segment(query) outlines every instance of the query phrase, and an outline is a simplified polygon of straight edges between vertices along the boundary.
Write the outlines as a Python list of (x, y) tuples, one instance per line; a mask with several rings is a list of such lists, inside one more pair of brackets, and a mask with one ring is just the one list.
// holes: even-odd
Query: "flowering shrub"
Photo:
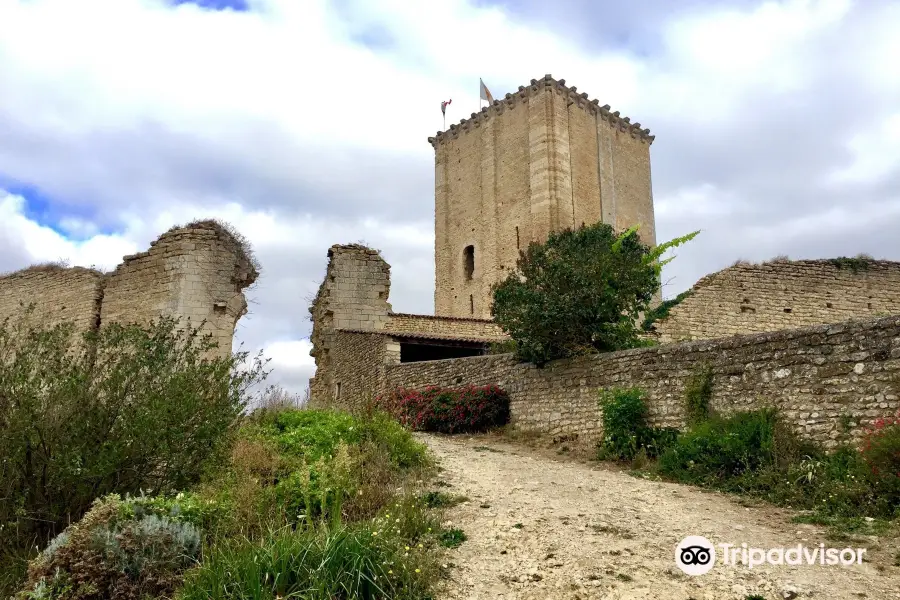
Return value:
[(433, 387), (420, 391), (399, 388), (376, 398), (376, 407), (392, 415), (405, 425), (414, 430), (447, 433), (463, 433), (484, 431), (508, 423), (510, 414), (508, 393), (495, 385), (481, 387), (471, 386), (456, 389)]
[(900, 412), (897, 417), (880, 419), (876, 420), (871, 428), (867, 428), (863, 438), (861, 451), (874, 476), (892, 478), (900, 478)]

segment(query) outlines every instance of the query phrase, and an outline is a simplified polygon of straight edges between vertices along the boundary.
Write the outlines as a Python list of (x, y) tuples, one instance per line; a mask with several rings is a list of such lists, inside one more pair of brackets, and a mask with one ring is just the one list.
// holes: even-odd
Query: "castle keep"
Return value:
[(513, 271), (520, 251), (533, 241), (544, 242), (550, 232), (603, 222), (620, 231), (639, 224), (639, 234), (646, 245), (656, 245), (649, 149), (654, 139), (647, 129), (583, 94), (548, 74), (487, 107), (429, 139), (435, 151), (435, 314), (440, 316), (491, 318), (491, 286)]

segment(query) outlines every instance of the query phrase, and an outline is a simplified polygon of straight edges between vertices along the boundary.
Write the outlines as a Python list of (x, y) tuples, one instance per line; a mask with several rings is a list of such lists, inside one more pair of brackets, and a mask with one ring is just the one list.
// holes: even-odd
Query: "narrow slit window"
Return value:
[(470, 294), (470, 314), (474, 315), (474, 300), (473, 295)]
[(520, 249), (520, 235), (519, 228), (517, 225), (515, 228), (517, 249)]
[(465, 247), (464, 252), (464, 267), (465, 279), (468, 281), (472, 280), (474, 272), (474, 246), (470, 245)]

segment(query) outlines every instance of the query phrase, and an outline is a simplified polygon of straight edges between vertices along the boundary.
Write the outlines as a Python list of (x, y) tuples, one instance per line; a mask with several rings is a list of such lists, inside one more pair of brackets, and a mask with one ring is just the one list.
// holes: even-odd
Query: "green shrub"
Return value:
[(346, 519), (353, 521), (370, 518), (392, 497), (399, 482), (413, 469), (428, 469), (431, 465), (426, 446), (412, 438), (411, 433), (387, 415), (380, 413), (353, 415), (345, 411), (286, 409), (258, 414), (246, 425), (232, 460), (231, 472), (223, 483), (228, 495), (238, 505), (239, 519), (249, 528), (273, 525), (261, 522), (257, 515), (268, 515), (268, 520), (291, 524), (325, 521), (334, 524)]
[(647, 425), (647, 409), (644, 399), (645, 392), (639, 388), (611, 388), (600, 392), (600, 406), (602, 411), (603, 429), (603, 438), (600, 449), (601, 458), (611, 458), (619, 460), (633, 460), (642, 449), (649, 459), (657, 456), (676, 441), (679, 434), (678, 430), (673, 428), (655, 428)]
[(440, 537), (441, 545), (447, 548), (457, 548), (468, 539), (464, 531), (458, 528), (451, 528), (441, 532)]
[(110, 496), (96, 502), (80, 522), (71, 526), (53, 540), (37, 559), (30, 564), (25, 589), (17, 596), (22, 600), (39, 598), (45, 600), (93, 600), (99, 598), (150, 598), (170, 596), (181, 582), (184, 572), (195, 565), (200, 557), (201, 540), (200, 531), (189, 523), (148, 514), (128, 517), (128, 507), (116, 496)]
[(462, 388), (449, 388), (429, 387), (422, 391), (398, 388), (375, 399), (375, 407), (392, 415), (405, 425), (415, 430), (454, 434), (481, 432), (508, 424), (510, 416), (509, 397), (505, 391), (495, 385), (481, 387), (469, 386)]
[(641, 243), (634, 228), (618, 236), (611, 225), (599, 223), (587, 227), (552, 232), (544, 244), (531, 243), (518, 259), (516, 271), (493, 286), (492, 316), (514, 341), (518, 359), (541, 365), (551, 360), (587, 353), (634, 347), (640, 343), (639, 328), (636, 323), (638, 316), (645, 311), (659, 287), (660, 268), (666, 261), (658, 260), (666, 251), (695, 237), (697, 232), (652, 248)]
[(13, 324), (4, 320), (0, 326), (0, 466), (0, 521), (5, 527), (0, 533), (14, 531), (16, 539), (0, 540), (0, 544), (52, 537), (66, 524), (83, 516), (95, 498), (114, 492), (134, 495), (143, 490), (167, 492), (185, 489), (197, 482), (209, 467), (226, 456), (242, 410), (250, 398), (249, 389), (266, 377), (260, 359), (245, 369), (237, 368), (248, 356), (240, 353), (223, 358), (209, 358), (215, 343), (192, 328), (180, 329), (173, 319), (162, 319), (146, 328), (109, 324), (79, 340), (71, 324), (47, 327), (25, 318)]
[(659, 465), (662, 472), (679, 480), (705, 483), (738, 477), (745, 472), (757, 470), (765, 466), (774, 465), (774, 426), (776, 415), (771, 409), (739, 413), (727, 418), (715, 418), (697, 425), (682, 435), (677, 444), (665, 452), (660, 458)]

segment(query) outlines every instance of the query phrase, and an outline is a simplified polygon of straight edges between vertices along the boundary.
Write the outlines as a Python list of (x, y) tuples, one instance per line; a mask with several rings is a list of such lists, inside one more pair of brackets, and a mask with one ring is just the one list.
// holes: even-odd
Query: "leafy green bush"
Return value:
[(618, 236), (610, 225), (599, 223), (588, 227), (551, 233), (545, 244), (532, 243), (519, 257), (516, 271), (494, 286), (492, 312), (495, 320), (514, 340), (517, 354), (521, 360), (541, 365), (551, 360), (585, 353), (634, 347), (640, 343), (637, 318), (645, 311), (660, 285), (659, 276), (663, 261), (658, 260), (666, 251), (695, 237), (699, 231), (652, 248), (641, 243), (634, 228)]
[(246, 369), (237, 368), (248, 357), (243, 352), (223, 358), (210, 358), (214, 342), (191, 328), (181, 329), (173, 319), (162, 319), (146, 328), (110, 324), (79, 340), (71, 324), (48, 327), (25, 319), (0, 324), (0, 467), (0, 533), (14, 531), (16, 539), (0, 541), (13, 544), (54, 536), (65, 524), (81, 518), (95, 498), (111, 493), (138, 494), (141, 489), (162, 492), (184, 489), (197, 482), (208, 467), (225, 456), (240, 415), (250, 396), (249, 389), (265, 377), (260, 359)]
[(603, 438), (600, 449), (601, 458), (612, 458), (620, 460), (632, 460), (641, 450), (650, 458), (655, 457), (675, 442), (679, 434), (678, 430), (673, 428), (654, 428), (647, 424), (647, 409), (644, 399), (645, 392), (639, 388), (613, 388), (600, 391), (600, 404), (603, 422)]
[(110, 496), (96, 502), (80, 522), (71, 526), (53, 540), (37, 559), (30, 564), (25, 589), (17, 596), (22, 600), (92, 600), (102, 598), (140, 599), (170, 596), (181, 582), (184, 572), (195, 565), (200, 558), (201, 538), (199, 530), (188, 522), (148, 514), (128, 516), (129, 508), (116, 496)]
[(740, 412), (726, 418), (714, 417), (698, 424), (681, 436), (677, 443), (660, 456), (659, 467), (663, 473), (679, 480), (698, 483), (708, 483), (736, 478), (747, 472), (751, 472), (776, 465), (778, 442), (775, 435), (783, 429), (776, 429), (777, 413), (771, 409), (761, 409), (756, 411)]

